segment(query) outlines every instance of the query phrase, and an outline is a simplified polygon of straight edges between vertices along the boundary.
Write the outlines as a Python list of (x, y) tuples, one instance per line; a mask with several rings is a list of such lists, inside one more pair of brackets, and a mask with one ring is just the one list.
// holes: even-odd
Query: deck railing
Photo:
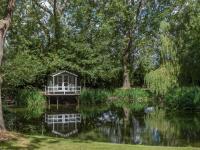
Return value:
[(65, 94), (63, 95), (72, 94), (79, 94), (81, 90), (81, 86), (45, 86), (45, 93), (46, 95), (51, 94)]
[[(45, 114), (45, 121), (48, 125), (52, 125), (53, 126), (52, 130), (52, 134), (53, 133), (60, 136), (65, 137), (69, 137), (69, 136), (74, 134), (78, 132), (77, 123), (81, 123), (81, 115), (79, 114)], [(69, 131), (71, 132), (66, 133), (62, 133), (58, 131), (56, 131), (55, 126), (55, 124), (74, 124), (74, 130)]]
[(79, 114), (45, 114), (45, 122), (48, 124), (59, 124), (74, 123), (80, 123), (81, 121), (81, 115)]

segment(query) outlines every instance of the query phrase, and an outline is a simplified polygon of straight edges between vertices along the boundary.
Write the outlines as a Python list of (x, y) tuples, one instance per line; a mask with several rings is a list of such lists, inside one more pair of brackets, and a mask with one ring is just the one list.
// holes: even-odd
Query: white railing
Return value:
[(78, 129), (74, 129), (76, 130), (72, 130), (71, 132), (63, 134), (63, 133), (53, 130), (52, 129), (52, 133), (53, 133), (62, 137), (68, 137), (74, 134), (78, 133)]
[(48, 124), (60, 124), (60, 123), (64, 124), (69, 123), (80, 123), (81, 121), (81, 115), (79, 114), (47, 114), (49, 115), (45, 114), (45, 122)]
[[(51, 124), (53, 126), (52, 133), (63, 137), (69, 137), (69, 136), (77, 133), (78, 131), (77, 127), (77, 123), (81, 123), (81, 115), (79, 114), (45, 114), (45, 122), (49, 125)], [(62, 133), (58, 131), (55, 130), (55, 124), (70, 124), (70, 123), (74, 124), (74, 128), (76, 129), (69, 131), (71, 132), (66, 133)]]
[(81, 86), (45, 86), (45, 93), (46, 95), (51, 94), (63, 94), (65, 95), (70, 94), (74, 94), (72, 93), (77, 94), (79, 94), (81, 90)]

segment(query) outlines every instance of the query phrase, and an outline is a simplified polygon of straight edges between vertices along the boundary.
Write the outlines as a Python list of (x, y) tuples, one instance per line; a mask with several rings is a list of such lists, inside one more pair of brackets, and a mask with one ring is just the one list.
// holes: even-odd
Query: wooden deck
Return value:
[(81, 89), (81, 87), (79, 86), (53, 86), (55, 87), (51, 86), (46, 86), (45, 88), (44, 95), (49, 96), (76, 96), (80, 95)]

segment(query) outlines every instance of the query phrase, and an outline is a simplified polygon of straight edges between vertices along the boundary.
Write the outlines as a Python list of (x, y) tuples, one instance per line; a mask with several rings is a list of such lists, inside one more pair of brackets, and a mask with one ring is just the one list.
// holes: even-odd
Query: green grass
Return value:
[(172, 147), (152, 146), (135, 145), (121, 144), (115, 144), (96, 142), (87, 141), (73, 140), (61, 138), (56, 138), (44, 136), (28, 136), (17, 135), (19, 136), (14, 139), (16, 140), (11, 140), (6, 142), (0, 143), (0, 149), (11, 150), (35, 150), (33, 149), (40, 150), (196, 150), (200, 148), (184, 147)]

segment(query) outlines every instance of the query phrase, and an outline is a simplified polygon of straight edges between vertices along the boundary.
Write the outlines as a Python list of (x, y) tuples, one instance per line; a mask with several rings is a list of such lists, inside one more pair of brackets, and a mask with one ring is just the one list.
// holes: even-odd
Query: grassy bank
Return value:
[(142, 88), (138, 88), (124, 89), (117, 88), (119, 89), (114, 89), (110, 90), (106, 89), (84, 89), (81, 93), (80, 97), (80, 101), (82, 105), (93, 105), (104, 104), (113, 105), (117, 107), (126, 107), (136, 111), (141, 110), (142, 110), (149, 105), (150, 101), (150, 93), (146, 90)]
[(27, 150), (25, 149), (32, 150), (36, 149), (39, 150), (53, 150), (57, 149), (62, 150), (123, 150), (166, 150), (196, 150), (199, 148), (185, 147), (172, 147), (152, 146), (135, 145), (121, 144), (116, 144), (104, 143), (88, 141), (73, 140), (61, 138), (56, 138), (44, 136), (34, 136), (22, 135), (16, 134), (14, 139), (12, 140), (7, 141), (3, 142), (0, 142), (0, 149), (11, 150)]
[(177, 110), (188, 110), (186, 109), (195, 110), (200, 110), (200, 87), (196, 87), (195, 86), (191, 87), (179, 87), (168, 91), (165, 95), (159, 96), (154, 93), (152, 93), (148, 90), (143, 88), (138, 88), (124, 89), (118, 88), (110, 90), (106, 89), (85, 89), (81, 92), (80, 101), (82, 105), (91, 105), (106, 104), (110, 105), (111, 104), (117, 107), (126, 107), (132, 110), (138, 111), (142, 110), (146, 107), (151, 106), (155, 106), (160, 107), (160, 103), (162, 107), (163, 105), (171, 111), (172, 110), (176, 111)]

